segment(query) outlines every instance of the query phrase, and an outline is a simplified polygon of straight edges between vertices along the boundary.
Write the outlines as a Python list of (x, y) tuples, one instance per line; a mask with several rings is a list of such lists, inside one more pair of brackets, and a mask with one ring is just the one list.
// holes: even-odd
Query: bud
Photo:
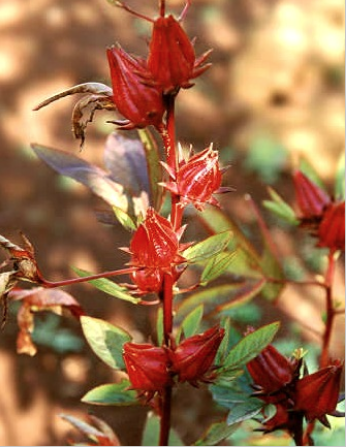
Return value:
[(150, 74), (147, 69), (145, 61), (131, 56), (119, 46), (107, 49), (107, 55), (110, 68), (113, 91), (113, 100), (116, 107), (122, 115), (126, 118), (126, 122), (118, 121), (113, 121), (123, 129), (143, 128), (147, 126), (152, 125), (158, 128), (161, 126), (163, 114), (165, 110), (161, 90), (155, 83), (150, 80)]
[(169, 362), (167, 351), (161, 347), (156, 347), (150, 344), (145, 344), (125, 343), (123, 349), (123, 357), (132, 387), (134, 389), (146, 392), (161, 392), (165, 387), (171, 383), (171, 378), (168, 370)]
[(325, 415), (333, 413), (335, 411), (338, 401), (342, 368), (343, 364), (339, 361), (334, 361), (333, 364), (314, 373), (306, 376), (299, 380), (296, 385), (295, 410), (299, 411), (303, 411), (307, 420), (311, 421), (322, 418), (322, 422), (326, 423)]
[(158, 269), (149, 268), (145, 268), (140, 270), (136, 270), (131, 273), (130, 276), (133, 282), (137, 286), (139, 293), (159, 293), (162, 288), (163, 276), (164, 274), (162, 270)]
[(226, 187), (221, 188), (222, 173), (220, 169), (218, 158), (218, 152), (212, 149), (211, 145), (203, 151), (193, 156), (187, 161), (182, 161), (175, 178), (168, 167), (166, 168), (175, 181), (169, 182), (161, 183), (165, 188), (180, 196), (182, 206), (192, 202), (198, 210), (203, 210), (206, 203), (218, 206), (218, 202), (213, 196), (214, 193), (230, 192), (233, 189)]
[(180, 382), (188, 381), (195, 385), (196, 385), (197, 381), (208, 381), (212, 379), (212, 374), (207, 374), (212, 371), (212, 367), (216, 354), (224, 335), (224, 329), (216, 326), (201, 334), (190, 337), (184, 340), (175, 350), (171, 351), (172, 371), (178, 374), (178, 378)]
[(321, 216), (325, 208), (331, 201), (331, 200), (328, 194), (314, 183), (306, 176), (300, 171), (297, 171), (294, 175), (294, 184), (296, 195), (296, 199), (301, 213), (301, 217), (307, 219)]
[(134, 235), (130, 244), (131, 264), (135, 266), (164, 270), (179, 262), (183, 262), (184, 258), (178, 254), (179, 246), (179, 240), (177, 235), (173, 228), (172, 224), (166, 219), (158, 214), (153, 208), (149, 208), (145, 219), (139, 226)]
[(148, 66), (154, 80), (163, 90), (164, 94), (171, 93), (176, 93), (181, 88), (187, 88), (192, 86), (190, 80), (202, 74), (211, 64), (203, 65), (209, 54), (208, 51), (196, 60), (194, 49), (187, 35), (177, 20), (171, 14), (167, 17), (160, 17), (154, 21), (153, 29), (149, 47)]
[(300, 364), (300, 362), (295, 360), (291, 361), (280, 353), (274, 346), (268, 345), (261, 353), (247, 364), (247, 368), (254, 382), (255, 394), (267, 403), (278, 403), (286, 393), (285, 388), (293, 383), (297, 377)]
[(323, 215), (323, 217), (318, 230), (318, 240), (319, 238), (318, 247), (326, 247), (332, 250), (345, 250), (345, 202), (341, 203), (333, 203), (328, 206)]

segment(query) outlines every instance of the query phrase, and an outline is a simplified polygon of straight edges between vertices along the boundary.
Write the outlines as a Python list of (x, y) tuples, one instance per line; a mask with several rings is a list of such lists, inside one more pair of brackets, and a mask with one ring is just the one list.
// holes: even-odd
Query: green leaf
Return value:
[(138, 404), (137, 394), (136, 391), (128, 389), (131, 385), (128, 380), (124, 380), (120, 383), (116, 384), (106, 384), (96, 387), (85, 394), (82, 399), (82, 402), (96, 405), (101, 405), (110, 406), (108, 405), (125, 406), (134, 405)]
[(252, 418), (260, 413), (263, 407), (263, 403), (257, 399), (250, 398), (245, 402), (234, 405), (228, 415), (227, 420), (227, 424), (230, 426), (244, 421)]
[(268, 191), (270, 196), (272, 200), (267, 200), (263, 201), (263, 205), (268, 209), (274, 213), (287, 222), (293, 225), (298, 225), (299, 222), (294, 211), (281, 197), (272, 187), (268, 187)]
[(224, 273), (229, 267), (234, 260), (236, 256), (236, 252), (223, 251), (210, 259), (207, 264), (202, 273), (200, 281), (201, 285), (205, 286), (209, 282), (216, 279)]
[(191, 263), (196, 263), (210, 258), (225, 250), (233, 234), (229, 231), (225, 231), (212, 236), (186, 249), (182, 254), (187, 261)]
[(131, 340), (131, 336), (122, 329), (112, 325), (104, 320), (85, 316), (80, 319), (84, 335), (90, 346), (97, 356), (112, 368), (119, 369), (124, 369), (125, 367), (122, 356), (122, 352), (123, 344)]
[(113, 206), (113, 209), (115, 216), (121, 225), (126, 229), (130, 231), (133, 231), (137, 229), (136, 225), (131, 217), (124, 211), (121, 208)]
[[(160, 420), (158, 416), (153, 414), (154, 413), (149, 413), (147, 419), (146, 424), (144, 430), (143, 437), (141, 445), (144, 446), (154, 446), (158, 445), (159, 436), (160, 428)], [(175, 432), (175, 431), (171, 429), (170, 432), (168, 446), (185, 446), (182, 442)]]
[(315, 184), (323, 190), (326, 191), (326, 187), (324, 183), (322, 181), (319, 175), (315, 169), (310, 163), (307, 159), (303, 158), (300, 159), (299, 167), (300, 171), (304, 174)]
[(227, 423), (223, 421), (221, 422), (217, 422), (212, 424), (203, 435), (197, 442), (192, 445), (197, 446), (212, 446), (217, 444), (228, 437), (234, 432), (237, 427), (233, 425), (231, 428)]
[(339, 159), (337, 166), (334, 191), (336, 200), (341, 200), (339, 201), (345, 200), (345, 154), (343, 153), (341, 157)]
[(180, 336), (182, 332), (183, 332), (186, 338), (190, 337), (198, 333), (200, 325), (201, 322), (203, 317), (204, 307), (203, 305), (199, 305), (190, 313), (185, 317), (181, 325), (181, 329), (178, 334), (177, 339), (178, 340), (180, 340)]
[(206, 226), (212, 233), (219, 233), (227, 230), (231, 231), (233, 236), (230, 241), (227, 247), (229, 251), (236, 251), (237, 253), (235, 262), (230, 265), (229, 272), (254, 277), (254, 275), (259, 276), (257, 271), (260, 266), (260, 258), (255, 248), (237, 224), (220, 210), (215, 208), (210, 207), (203, 211), (203, 213), (197, 213), (198, 217), (202, 220), (204, 226)]
[(280, 322), (275, 322), (264, 326), (257, 330), (247, 335), (232, 348), (225, 360), (222, 369), (224, 373), (238, 370), (245, 366), (250, 361), (258, 355), (265, 347), (271, 343), (280, 326)]
[(255, 297), (262, 289), (265, 284), (265, 280), (261, 279), (256, 281), (251, 280), (243, 281), (237, 283), (218, 286), (209, 288), (191, 295), (188, 298), (184, 299), (178, 308), (176, 318), (181, 319), (199, 305), (204, 304), (205, 310), (205, 315), (210, 316), (214, 315), (231, 308), (241, 306)]
[[(110, 295), (122, 300), (130, 302), (134, 304), (138, 304), (142, 299), (134, 297), (126, 292), (127, 289), (110, 280), (106, 278), (98, 278), (100, 279), (90, 280), (89, 283), (93, 285), (98, 289)], [(81, 277), (84, 277), (93, 275), (93, 273), (74, 267), (71, 268)]]

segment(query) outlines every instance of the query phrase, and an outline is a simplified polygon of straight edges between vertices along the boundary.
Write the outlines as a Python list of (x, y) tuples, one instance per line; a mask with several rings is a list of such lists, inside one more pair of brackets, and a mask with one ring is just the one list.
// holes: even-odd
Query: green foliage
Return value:
[(131, 385), (128, 380), (124, 380), (119, 383), (115, 384), (105, 384), (94, 388), (86, 393), (81, 400), (82, 402), (96, 405), (112, 406), (111, 405), (117, 406), (121, 406), (138, 405), (137, 393), (133, 390), (129, 389)]
[(83, 316), (81, 318), (81, 322), (83, 333), (91, 348), (99, 358), (112, 368), (118, 369), (122, 369), (125, 367), (122, 356), (122, 348), (124, 343), (131, 341), (131, 336), (123, 330), (103, 320), (95, 318)]
[(254, 172), (267, 184), (272, 184), (277, 181), (282, 170), (286, 162), (287, 156), (287, 151), (283, 146), (268, 136), (259, 136), (253, 140), (250, 146), (245, 163), (245, 166), (249, 171)]
[[(98, 289), (110, 295), (122, 300), (130, 302), (134, 304), (138, 304), (142, 299), (134, 297), (127, 293), (126, 294), (127, 289), (106, 278), (100, 278), (98, 279), (91, 280), (88, 282)], [(93, 275), (91, 272), (74, 267), (72, 267), (76, 274), (77, 274), (81, 277), (85, 277)]]
[[(153, 446), (158, 445), (160, 425), (160, 421), (158, 416), (154, 415), (153, 413), (149, 413), (146, 421), (141, 446)], [(184, 445), (174, 430), (170, 431), (169, 441), (168, 445), (171, 446), (184, 446)]]
[(273, 188), (268, 187), (268, 190), (271, 200), (267, 200), (263, 201), (263, 205), (272, 212), (282, 219), (289, 223), (296, 226), (299, 222), (294, 211), (281, 197)]
[(229, 231), (225, 231), (209, 237), (206, 239), (187, 248), (182, 254), (186, 260), (190, 263), (195, 263), (207, 260), (217, 255), (223, 251), (227, 247), (232, 236), (232, 233)]
[(335, 196), (336, 200), (345, 200), (345, 154), (343, 153), (338, 162), (336, 173), (334, 191)]
[(264, 326), (250, 333), (243, 338), (233, 347), (224, 360), (221, 369), (223, 377), (232, 372), (239, 370), (260, 353), (267, 345), (271, 343), (280, 326), (280, 322), (276, 322)]
[(197, 446), (212, 446), (217, 444), (224, 439), (228, 437), (234, 432), (237, 427), (235, 424), (231, 426), (224, 421), (214, 423), (209, 427), (201, 438), (197, 442), (192, 445)]
[(204, 310), (204, 305), (199, 305), (186, 316), (182, 322), (178, 333), (176, 338), (178, 343), (182, 334), (187, 338), (197, 334), (198, 333), (203, 316)]
[(43, 321), (36, 319), (35, 328), (32, 338), (35, 344), (48, 347), (54, 351), (61, 354), (72, 352), (80, 352), (84, 346), (84, 342), (80, 337), (76, 335), (69, 329), (59, 327), (60, 319), (57, 315), (49, 314), (45, 316)]

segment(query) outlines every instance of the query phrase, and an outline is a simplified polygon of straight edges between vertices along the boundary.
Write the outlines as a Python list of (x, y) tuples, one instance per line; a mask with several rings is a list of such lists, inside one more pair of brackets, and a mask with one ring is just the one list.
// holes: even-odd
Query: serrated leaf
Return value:
[(186, 338), (190, 337), (198, 333), (200, 325), (201, 322), (203, 317), (204, 307), (203, 305), (199, 305), (191, 312), (185, 317), (181, 325), (180, 331), (179, 332), (177, 336), (177, 340), (179, 341), (181, 333), (183, 333)]
[(204, 269), (201, 276), (200, 281), (201, 285), (205, 286), (209, 282), (214, 280), (226, 272), (229, 267), (234, 260), (236, 256), (236, 252), (223, 251), (210, 259)]
[(127, 406), (134, 405), (138, 404), (137, 394), (136, 391), (128, 389), (131, 385), (128, 380), (124, 380), (120, 383), (116, 384), (105, 384), (94, 388), (86, 393), (81, 400), (83, 402), (95, 405), (100, 405), (109, 406), (113, 405), (118, 406)]
[(226, 422), (222, 421), (223, 422), (217, 422), (212, 424), (198, 441), (193, 444), (195, 446), (212, 446), (217, 444), (224, 439), (225, 439), (231, 435), (237, 427), (233, 426), (229, 426)]
[(238, 370), (243, 367), (260, 353), (265, 347), (271, 343), (280, 326), (280, 322), (275, 322), (264, 326), (257, 330), (247, 335), (236, 344), (231, 350), (224, 361), (222, 369), (223, 373), (227, 374), (231, 371)]
[(272, 200), (264, 200), (263, 205), (268, 209), (287, 222), (293, 225), (298, 225), (299, 222), (294, 211), (281, 197), (272, 187), (268, 187), (268, 191), (270, 196)]
[[(134, 297), (126, 292), (127, 289), (110, 280), (106, 278), (100, 278), (98, 279), (90, 280), (89, 283), (93, 285), (98, 289), (110, 295), (122, 300), (130, 302), (134, 304), (138, 304), (142, 299)], [(74, 267), (72, 267), (76, 274), (81, 277), (91, 276), (93, 273)]]
[(115, 369), (124, 369), (125, 367), (123, 360), (122, 353), (123, 344), (131, 340), (131, 336), (122, 329), (115, 326), (103, 320), (95, 318), (83, 316), (80, 321), (81, 321), (82, 329), (85, 337), (91, 348), (99, 358), (105, 362), (106, 364)]
[(229, 231), (225, 231), (212, 236), (198, 243), (193, 245), (185, 250), (182, 254), (186, 260), (190, 263), (194, 263), (198, 262), (203, 261), (212, 257), (223, 251), (227, 246), (233, 234)]

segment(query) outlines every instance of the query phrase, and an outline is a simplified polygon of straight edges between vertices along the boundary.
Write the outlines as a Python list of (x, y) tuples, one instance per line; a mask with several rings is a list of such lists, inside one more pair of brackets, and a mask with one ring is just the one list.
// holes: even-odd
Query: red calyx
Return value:
[(119, 125), (123, 129), (143, 128), (150, 125), (160, 127), (165, 109), (162, 96), (162, 91), (152, 80), (145, 61), (134, 57), (125, 52), (120, 46), (107, 49), (107, 55), (110, 68), (113, 93), (113, 100), (116, 107), (119, 111), (126, 119), (126, 121), (114, 121), (114, 123)]
[(224, 329), (215, 326), (201, 334), (196, 335), (188, 338), (179, 344), (177, 348), (170, 352), (170, 356), (172, 364), (172, 371), (178, 374), (178, 380), (181, 382), (187, 381), (194, 385), (196, 385), (198, 381), (208, 381), (212, 379), (212, 367), (216, 354), (224, 335)]

